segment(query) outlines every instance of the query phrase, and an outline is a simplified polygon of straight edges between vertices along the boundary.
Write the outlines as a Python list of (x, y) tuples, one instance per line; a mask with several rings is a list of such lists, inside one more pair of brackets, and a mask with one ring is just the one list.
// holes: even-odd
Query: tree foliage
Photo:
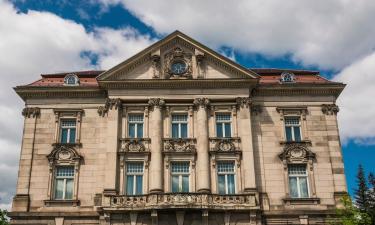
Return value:
[(369, 206), (368, 197), (369, 188), (368, 188), (364, 171), (362, 165), (359, 165), (358, 170), (357, 177), (356, 175), (358, 187), (357, 188), (355, 191), (355, 203), (358, 208), (361, 212), (366, 212)]
[(7, 211), (5, 210), (1, 210), (0, 208), (0, 225), (9, 225), (8, 219), (6, 215), (7, 215)]
[(349, 196), (344, 196), (341, 200), (343, 205), (343, 209), (337, 209), (336, 214), (339, 219), (339, 224), (346, 225), (367, 225), (371, 224), (371, 220), (370, 216), (366, 213), (362, 212), (356, 207), (353, 204)]

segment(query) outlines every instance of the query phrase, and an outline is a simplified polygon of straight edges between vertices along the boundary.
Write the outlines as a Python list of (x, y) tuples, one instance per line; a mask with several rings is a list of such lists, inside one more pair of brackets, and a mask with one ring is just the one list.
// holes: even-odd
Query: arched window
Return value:
[(74, 74), (70, 74), (66, 75), (64, 79), (64, 83), (65, 85), (72, 86), (79, 85), (79, 81), (78, 77)]
[(289, 72), (283, 72), (281, 75), (281, 82), (286, 83), (290, 83), (294, 82), (294, 74)]

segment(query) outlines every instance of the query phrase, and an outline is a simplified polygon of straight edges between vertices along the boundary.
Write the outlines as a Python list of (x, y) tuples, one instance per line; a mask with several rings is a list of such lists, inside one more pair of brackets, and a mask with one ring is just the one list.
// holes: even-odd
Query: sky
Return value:
[(58, 0), (0, 0), (0, 115), (0, 202), (0, 208), (9, 209), (15, 190), (23, 123), (21, 112), (24, 104), (11, 88), (19, 85), (26, 84), (39, 79), (40, 74), (95, 69), (108, 69), (176, 30), (180, 31), (246, 67), (253, 68), (285, 68), (319, 70), (324, 77), (348, 84), (337, 103), (341, 108), (338, 116), (348, 190), (352, 194), (355, 187), (355, 175), (360, 162), (368, 173), (375, 172), (375, 82), (375, 1), (359, 0), (355, 1), (343, 0), (302, 0), (298, 1), (288, 0), (239, 0), (235, 1), (219, 0), (160, 0), (156, 1), (136, 0), (84, 0), (78, 1)]

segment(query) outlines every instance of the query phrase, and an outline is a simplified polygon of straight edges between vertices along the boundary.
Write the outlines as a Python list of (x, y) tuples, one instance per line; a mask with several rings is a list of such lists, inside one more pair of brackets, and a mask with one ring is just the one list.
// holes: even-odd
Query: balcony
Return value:
[(227, 137), (223, 138), (215, 137), (210, 137), (209, 140), (210, 153), (240, 153), (241, 151), (241, 139), (238, 137)]
[(209, 194), (197, 193), (166, 193), (164, 194), (153, 194), (133, 196), (108, 196), (104, 198), (109, 198), (109, 205), (103, 207), (109, 210), (139, 210), (162, 209), (179, 209), (183, 208), (188, 209), (203, 209), (226, 210), (236, 209), (237, 210), (244, 210), (259, 209), (259, 205), (257, 202), (255, 193), (244, 194), (228, 195)]

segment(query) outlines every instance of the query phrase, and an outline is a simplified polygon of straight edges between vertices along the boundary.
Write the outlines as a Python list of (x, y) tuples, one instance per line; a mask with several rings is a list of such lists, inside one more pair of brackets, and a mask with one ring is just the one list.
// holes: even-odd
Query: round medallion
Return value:
[(61, 151), (58, 155), (59, 159), (70, 159), (71, 157), (71, 156), (70, 152), (66, 151)]
[(295, 158), (299, 158), (303, 156), (303, 151), (299, 149), (295, 149), (291, 151), (291, 156)]
[(173, 74), (180, 75), (186, 72), (187, 68), (187, 64), (185, 62), (181, 61), (176, 61), (174, 62), (173, 62), (171, 66), (171, 70)]

